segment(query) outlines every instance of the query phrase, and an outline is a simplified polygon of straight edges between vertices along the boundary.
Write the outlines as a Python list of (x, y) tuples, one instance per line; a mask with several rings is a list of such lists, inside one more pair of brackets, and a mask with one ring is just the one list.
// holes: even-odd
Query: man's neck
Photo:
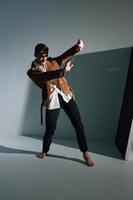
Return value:
[(40, 62), (36, 59), (35, 61), (40, 65), (46, 65), (47, 63), (47, 59), (46, 61), (42, 63)]

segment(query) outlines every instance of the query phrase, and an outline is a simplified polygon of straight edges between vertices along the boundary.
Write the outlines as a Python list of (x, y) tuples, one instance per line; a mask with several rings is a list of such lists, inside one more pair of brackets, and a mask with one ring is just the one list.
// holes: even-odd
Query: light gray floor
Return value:
[(57, 142), (52, 144), (51, 149), (49, 153), (50, 155), (45, 160), (41, 160), (35, 157), (35, 153), (41, 150), (41, 140), (31, 138), (23, 137), (18, 137), (12, 138), (0, 138), (0, 200), (48, 200), (82, 200), (80, 199), (95, 200), (99, 199), (106, 200), (133, 200), (133, 162), (115, 158), (96, 153), (90, 153), (96, 163), (94, 168), (89, 168), (85, 165), (83, 161), (81, 152), (76, 148), (62, 145)]

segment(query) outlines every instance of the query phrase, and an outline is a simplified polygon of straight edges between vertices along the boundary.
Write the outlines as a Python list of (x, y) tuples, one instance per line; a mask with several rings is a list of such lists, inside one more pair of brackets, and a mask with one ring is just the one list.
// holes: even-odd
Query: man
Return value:
[[(41, 116), (41, 124), (43, 121), (42, 110), (43, 106), (46, 106), (46, 114), (45, 118), (46, 128), (45, 133), (43, 139), (43, 144), (42, 151), (36, 155), (38, 158), (42, 159), (46, 157), (49, 150), (56, 127), (57, 121), (61, 107), (63, 109), (69, 118), (76, 132), (77, 139), (80, 149), (83, 154), (83, 157), (87, 165), (90, 167), (94, 166), (94, 162), (89, 156), (87, 144), (84, 132), (84, 128), (81, 119), (79, 111), (75, 101), (74, 95), (65, 78), (64, 79), (64, 74), (72, 69), (73, 65), (71, 61), (71, 57), (75, 54), (82, 50), (84, 46), (83, 40), (79, 40), (76, 44), (60, 56), (54, 58), (48, 57), (48, 48), (44, 43), (40, 43), (35, 46), (35, 53), (34, 51), (35, 60), (32, 62), (31, 67), (27, 72), (28, 76), (31, 78), (34, 83), (42, 89), (42, 93)], [(60, 69), (60, 66), (65, 63), (65, 67)]]

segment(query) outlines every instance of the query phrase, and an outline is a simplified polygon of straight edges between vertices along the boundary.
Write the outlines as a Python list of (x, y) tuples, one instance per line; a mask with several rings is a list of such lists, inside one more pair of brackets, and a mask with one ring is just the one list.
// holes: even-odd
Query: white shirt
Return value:
[[(68, 95), (66, 94), (58, 88), (57, 87), (55, 84), (51, 83), (51, 90), (49, 98), (49, 103), (47, 107), (47, 109), (53, 110), (54, 109), (60, 108), (60, 104), (58, 94), (60, 94), (65, 102), (68, 103), (71, 99), (72, 98), (68, 93)], [(35, 60), (34, 63), (34, 64), (37, 69), (38, 67), (44, 72), (48, 71), (47, 70), (47, 64), (42, 65), (38, 64)]]

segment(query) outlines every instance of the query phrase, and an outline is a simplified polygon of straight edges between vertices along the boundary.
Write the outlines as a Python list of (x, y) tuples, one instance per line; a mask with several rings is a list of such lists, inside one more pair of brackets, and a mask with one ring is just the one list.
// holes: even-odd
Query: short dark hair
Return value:
[(35, 56), (36, 58), (39, 53), (46, 54), (48, 55), (49, 48), (43, 43), (40, 43), (35, 46), (34, 56)]

